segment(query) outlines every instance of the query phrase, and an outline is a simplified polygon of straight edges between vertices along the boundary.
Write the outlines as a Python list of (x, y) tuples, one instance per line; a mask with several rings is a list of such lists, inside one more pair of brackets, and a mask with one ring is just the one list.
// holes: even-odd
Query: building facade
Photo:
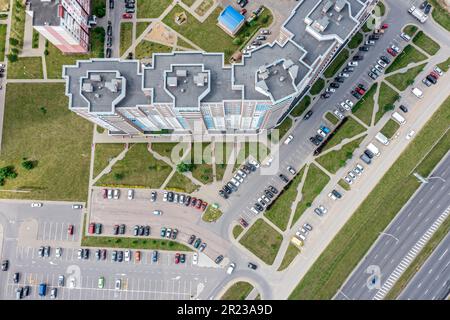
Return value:
[(244, 54), (240, 63), (225, 66), (223, 53), (182, 52), (154, 53), (151, 64), (145, 65), (136, 60), (98, 59), (79, 61), (73, 66), (64, 66), (63, 75), (66, 80), (66, 94), (69, 98), (69, 109), (108, 130), (110, 134), (127, 135), (145, 135), (166, 130), (174, 134), (190, 134), (199, 129), (209, 134), (255, 134), (261, 130), (274, 128), (283, 120), (298, 100), (321, 74), (336, 54), (357, 31), (366, 20), (377, 1), (349, 0), (326, 1), (304, 0), (298, 4), (284, 24), (279, 38), (275, 42), (266, 44)]
[(31, 0), (26, 11), (33, 19), (33, 27), (44, 37), (61, 51), (66, 54), (85, 53), (89, 52), (89, 32), (90, 0)]

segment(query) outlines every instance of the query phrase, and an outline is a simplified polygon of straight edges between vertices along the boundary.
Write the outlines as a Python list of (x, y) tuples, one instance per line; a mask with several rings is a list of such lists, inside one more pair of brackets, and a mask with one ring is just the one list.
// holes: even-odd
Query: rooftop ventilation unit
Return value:
[(183, 69), (181, 70), (176, 70), (176, 76), (179, 77), (187, 77), (187, 70)]
[(279, 79), (280, 82), (284, 82), (285, 81), (285, 77), (283, 76), (282, 75)]

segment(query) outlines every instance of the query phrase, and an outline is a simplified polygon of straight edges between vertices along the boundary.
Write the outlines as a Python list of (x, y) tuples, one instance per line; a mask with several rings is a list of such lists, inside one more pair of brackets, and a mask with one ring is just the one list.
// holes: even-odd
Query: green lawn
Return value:
[(351, 190), (351, 188), (349, 184), (343, 179), (341, 179), (338, 181), (338, 185), (342, 187), (344, 190), (349, 191)]
[(214, 0), (203, 0), (199, 6), (195, 9), (195, 11), (199, 16), (203, 16), (214, 4)]
[[(24, 3), (20, 1), (13, 1), (13, 4), (11, 20), (12, 22), (10, 34), (10, 38), (14, 38), (20, 41), (17, 47), (20, 51), (22, 49), (24, 36), (25, 22), (25, 14), (26, 16)], [(10, 48), (11, 49), (12, 45)], [(9, 78), (9, 73), (8, 76)]]
[[(225, 61), (228, 61), (232, 54), (248, 41), (256, 31), (263, 27), (270, 25), (273, 18), (271, 12), (266, 8), (256, 20), (250, 24), (245, 24), (235, 37), (241, 39), (242, 44), (233, 44), (233, 38), (224, 32), (217, 24), (217, 18), (223, 9), (218, 6), (202, 24), (188, 12), (177, 4), (172, 10), (163, 20), (164, 23), (185, 37), (193, 42), (207, 52), (225, 52)], [(175, 15), (185, 11), (188, 21), (181, 25), (175, 24)]]
[(270, 154), (270, 150), (267, 147), (267, 146), (262, 143), (252, 142), (245, 142), (243, 146), (241, 148), (237, 156), (236, 160), (235, 169), (236, 169), (250, 156), (251, 156), (260, 162)]
[(444, 28), (448, 31), (450, 32), (450, 14), (446, 9), (442, 7), (442, 5), (435, 0), (430, 0), (429, 3), (433, 4), (432, 15), (433, 19)]
[(291, 113), (291, 114), (293, 117), (297, 117), (301, 116), (311, 103), (311, 98), (309, 95), (305, 95), (300, 101), (294, 108)]
[(367, 130), (362, 126), (362, 125), (352, 118), (348, 116), (347, 120), (348, 119), (342, 126), (338, 128), (335, 134), (330, 139), (324, 148), (323, 151), (325, 151), (337, 145), (347, 138), (351, 138)]
[(42, 61), (41, 57), (23, 57), (18, 59), (18, 61), (8, 63), (8, 79), (42, 79), (43, 77)]
[(327, 112), (325, 115), (325, 117), (328, 121), (334, 125), (336, 125), (339, 121), (339, 120), (335, 115), (330, 112)]
[(365, 136), (364, 136), (346, 144), (339, 150), (335, 150), (328, 153), (316, 159), (318, 163), (331, 173), (336, 173), (340, 168), (345, 166), (346, 162), (353, 157), (353, 153), (355, 149), (359, 147)]
[(183, 3), (190, 7), (194, 4), (196, 0), (182, 0)]
[(223, 212), (219, 209), (217, 209), (209, 205), (206, 211), (205, 212), (202, 216), (202, 220), (206, 222), (214, 222), (218, 220), (223, 214)]
[(302, 200), (298, 203), (296, 208), (291, 226), (293, 226), (304, 212), (309, 208), (314, 200), (322, 191), (331, 178), (315, 165), (311, 164), (308, 171), (302, 190)]
[[(164, 157), (166, 157), (173, 162), (174, 161), (177, 163), (176, 158), (181, 158), (182, 157), (184, 152), (189, 148), (189, 143), (152, 143), (151, 145), (151, 149), (160, 155)], [(178, 152), (175, 152), (174, 156), (177, 157), (174, 159), (172, 159), (172, 151), (178, 144), (179, 146)]]
[(136, 46), (135, 51), (135, 57), (138, 59), (145, 59), (143, 58), (151, 59), (154, 52), (155, 53), (165, 53), (170, 52), (172, 51), (172, 47), (167, 46), (157, 43), (152, 42), (145, 40), (143, 40)]
[(170, 240), (162, 239), (144, 238), (122, 237), (93, 236), (92, 236), (83, 236), (81, 243), (81, 246), (86, 247), (120, 248), (134, 249), (155, 250), (177, 251), (188, 252), (193, 250), (183, 244)]
[(423, 70), (426, 64), (427, 63), (423, 63), (423, 64), (417, 66), (409, 69), (406, 71), (402, 73), (397, 73), (393, 75), (386, 77), (386, 81), (390, 83), (400, 91), (403, 91), (407, 89), (407, 87), (413, 84), (415, 79), (419, 73)]
[(296, 246), (291, 243), (290, 243), (287, 249), (283, 259), (277, 271), (281, 271), (285, 270), (300, 252), (300, 251)]
[(318, 78), (315, 83), (311, 86), (311, 88), (309, 92), (312, 96), (314, 96), (320, 93), (324, 87), (325, 85), (325, 80), (322, 78)]
[(323, 75), (327, 78), (332, 78), (338, 71), (346, 62), (349, 57), (349, 50), (345, 49), (342, 49), (342, 50), (335, 58), (325, 71)]
[(417, 32), (418, 28), (417, 26), (413, 25), (408, 25), (403, 28), (403, 32), (411, 37), (413, 37), (413, 35)]
[(158, 18), (166, 9), (173, 1), (171, 0), (137, 0), (137, 18)]
[(447, 134), (438, 155), (430, 154), (432, 161), (422, 159), (432, 148), (430, 141), (438, 141), (443, 134), (448, 128), (448, 120), (450, 116), (450, 96), (427, 123), (387, 172), (336, 236), (311, 267), (291, 294), (289, 299), (310, 300), (328, 300), (332, 298), (350, 274), (365, 255), (379, 235), (397, 214), (418, 188), (420, 184), (411, 173), (418, 163), (422, 162), (417, 169), (422, 175), (427, 176), (450, 147), (450, 134)]
[(176, 192), (189, 193), (189, 194), (199, 189), (199, 186), (193, 183), (189, 178), (178, 172), (175, 172), (171, 179), (169, 181), (165, 188), (168, 190), (172, 190)]
[(362, 99), (358, 101), (352, 109), (352, 113), (367, 125), (370, 126), (371, 124), (372, 117), (375, 100), (374, 101), (374, 96), (376, 92), (377, 87), (378, 83), (374, 83), (366, 93)]
[(193, 167), (191, 171), (194, 178), (203, 183), (208, 184), (213, 182), (212, 155), (211, 145), (208, 141), (208, 143), (193, 143), (190, 153), (186, 159), (190, 159), (190, 163), (192, 163)]
[(280, 195), (272, 202), (268, 208), (264, 213), (264, 216), (268, 219), (279, 228), (284, 231), (287, 227), (291, 213), (291, 206), (298, 194), (297, 190), (298, 186), (301, 181), (304, 171), (304, 167), (285, 187), (282, 191)]
[(190, 44), (184, 40), (180, 37), (178, 37), (177, 40), (177, 46), (182, 47), (188, 49), (194, 49), (191, 44)]
[(92, 0), (91, 3), (92, 14), (96, 16), (98, 17), (96, 18), (101, 18), (105, 16), (106, 14), (106, 4), (107, 0)]
[[(68, 99), (64, 94), (64, 84), (41, 84), (9, 83), (6, 87), (6, 98), (3, 125), (3, 135), (0, 162), (1, 167), (12, 165), (19, 176), (13, 180), (7, 180), (0, 190), (21, 190), (30, 192), (0, 192), (0, 198), (7, 198), (79, 201), (86, 201), (88, 184), (92, 134), (93, 130), (92, 124), (67, 109)], [(35, 162), (35, 168), (28, 171), (21, 166), (23, 157)]]
[(274, 129), (274, 130), (278, 130), (278, 134), (279, 140), (282, 140), (292, 126), (293, 122), (291, 118), (287, 117), (286, 117), (280, 125), (275, 128)]
[(258, 257), (268, 265), (272, 265), (275, 259), (282, 241), (283, 237), (278, 232), (262, 219), (258, 219), (242, 237), (239, 242), (250, 251)]
[(103, 27), (97, 27), (92, 30), (90, 39), (91, 45), (91, 52), (88, 54), (69, 54), (71, 55), (64, 54), (58, 49), (50, 43), (48, 43), (48, 54), (46, 57), (47, 77), (51, 79), (57, 79), (62, 78), (62, 69), (63, 65), (71, 65), (75, 64), (77, 60), (84, 60), (92, 58), (104, 58), (104, 47), (105, 31)]
[(381, 16), (381, 17), (385, 15), (386, 8), (385, 7), (384, 3), (380, 2), (379, 2), (376, 7), (375, 14), (377, 16)]
[(400, 126), (397, 122), (392, 119), (389, 119), (388, 121), (381, 130), (381, 133), (387, 137), (389, 139), (391, 139), (394, 134), (396, 133)]
[(440, 47), (440, 45), (428, 36), (422, 31), (420, 31), (413, 37), (412, 42), (423, 50), (430, 55), (434, 55), (439, 51)]
[(40, 36), (39, 32), (34, 29), (33, 28), (32, 39), (32, 48), (38, 48), (39, 46), (39, 40)]
[(241, 225), (235, 225), (232, 232), (235, 239), (241, 234), (244, 229), (243, 228)]
[(394, 60), (388, 67), (385, 71), (386, 74), (397, 70), (406, 67), (408, 64), (413, 63), (420, 62), (427, 59), (427, 57), (411, 45), (407, 45), (404, 49)]
[(136, 38), (137, 38), (143, 33), (150, 23), (151, 22), (137, 22), (136, 27)]
[(362, 43), (363, 39), (364, 38), (362, 33), (360, 32), (359, 32), (355, 34), (350, 41), (349, 40), (348, 46), (350, 49), (354, 49), (356, 48)]
[(450, 66), (450, 56), (448, 59), (438, 64), (438, 67), (445, 72), (447, 72), (449, 70)]
[[(133, 40), (132, 33), (133, 24), (130, 22), (122, 22), (120, 25), (120, 55), (122, 56), (131, 45)], [(138, 7), (140, 2), (139, 0), (138, 5)]]
[(116, 143), (105, 143), (103, 144), (96, 144), (95, 149), (95, 158), (93, 172), (93, 176), (95, 177), (108, 165), (111, 160), (119, 155), (124, 149), (124, 144)]
[(162, 161), (155, 159), (151, 153), (147, 149), (148, 145), (144, 143), (139, 143), (131, 146), (123, 159), (117, 162), (112, 168), (111, 173), (102, 176), (97, 183), (98, 185), (115, 186), (128, 186), (152, 188), (159, 188), (172, 170), (172, 168)]
[(215, 156), (216, 176), (216, 180), (218, 181), (222, 180), (225, 173), (228, 162), (228, 160), (230, 157), (233, 150), (233, 143), (229, 142), (231, 143), (215, 143)]
[(0, 27), (0, 61), (4, 61), (5, 59), (5, 45), (6, 37), (7, 25), (5, 24), (1, 24)]
[(221, 300), (245, 300), (245, 299), (250, 293), (253, 289), (253, 287), (250, 283), (242, 281), (241, 281), (232, 285), (224, 294), (221, 298)]
[(375, 115), (375, 123), (377, 123), (382, 117), (386, 112), (393, 110), (394, 106), (394, 103), (400, 98), (399, 94), (384, 82), (381, 83), (378, 102), (379, 108), (376, 114)]

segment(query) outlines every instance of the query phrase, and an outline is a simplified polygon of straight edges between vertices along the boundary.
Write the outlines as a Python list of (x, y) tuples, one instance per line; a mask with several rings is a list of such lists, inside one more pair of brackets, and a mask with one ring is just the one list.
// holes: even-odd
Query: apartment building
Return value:
[(26, 12), (32, 17), (33, 27), (45, 38), (65, 54), (86, 53), (89, 51), (89, 30), (90, 0), (30, 0), (28, 4)]
[(320, 76), (336, 54), (357, 31), (366, 20), (377, 1), (361, 0), (302, 0), (283, 25), (279, 40), (259, 47), (243, 55), (241, 63), (225, 65), (223, 53), (182, 52), (154, 53), (151, 64), (143, 65), (138, 60), (96, 59), (79, 61), (73, 66), (64, 66), (63, 74), (66, 80), (66, 94), (69, 98), (69, 109), (108, 130), (110, 134), (125, 135), (145, 135), (166, 129), (175, 134), (190, 134), (199, 129), (208, 134), (254, 134), (263, 129), (272, 129), (283, 120), (316, 79)]

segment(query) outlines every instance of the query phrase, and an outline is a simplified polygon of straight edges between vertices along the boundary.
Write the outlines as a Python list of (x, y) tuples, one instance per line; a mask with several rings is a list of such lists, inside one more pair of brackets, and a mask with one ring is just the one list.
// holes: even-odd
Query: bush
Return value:
[(189, 164), (182, 162), (177, 165), (177, 171), (181, 173), (191, 171), (193, 168), (193, 164)]
[(387, 112), (395, 109), (395, 106), (392, 104), (388, 104), (384, 106), (384, 111)]
[(14, 38), (10, 38), (9, 41), (9, 43), (13, 46), (17, 46), (19, 44), (19, 40), (18, 40)]
[(233, 44), (236, 45), (241, 45), (242, 43), (242, 42), (241, 38), (237, 37), (233, 40)]
[(34, 164), (33, 161), (29, 160), (26, 160), (21, 163), (21, 164), (24, 169), (29, 170), (33, 169), (34, 168)]
[(11, 52), (16, 55), (20, 54), (19, 53), (19, 49), (14, 47), (12, 49), (11, 47)]
[(18, 57), (17, 54), (15, 54), (11, 53), (13, 54), (8, 54), (7, 57), (9, 61), (10, 62), (14, 63), (14, 62), (18, 61)]
[(114, 178), (117, 182), (118, 181), (122, 180), (124, 176), (123, 173), (116, 173), (114, 174)]
[(44, 54), (46, 57), (49, 53), (48, 49), (45, 49)]

